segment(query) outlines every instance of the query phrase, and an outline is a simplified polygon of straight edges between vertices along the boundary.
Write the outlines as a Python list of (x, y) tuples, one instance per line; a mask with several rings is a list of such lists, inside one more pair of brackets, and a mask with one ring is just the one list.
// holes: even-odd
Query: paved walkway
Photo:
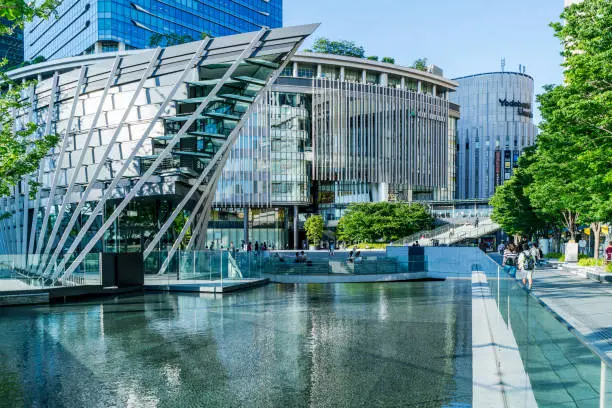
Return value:
[[(601, 283), (566, 272), (561, 269), (537, 269), (534, 274), (533, 295), (545, 304), (570, 326), (582, 335), (587, 342), (607, 357), (608, 362), (612, 364), (612, 284)], [(492, 255), (494, 259), (499, 262), (500, 255)]]

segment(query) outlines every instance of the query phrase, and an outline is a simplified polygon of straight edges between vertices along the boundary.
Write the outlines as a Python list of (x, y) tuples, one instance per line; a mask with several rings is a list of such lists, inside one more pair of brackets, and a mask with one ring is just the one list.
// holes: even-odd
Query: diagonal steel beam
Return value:
[[(262, 97), (268, 94), (268, 91), (295, 53), (303, 41), (303, 39), (295, 46), (291, 52), (286, 55), (284, 60), (279, 68), (273, 72), (265, 86), (258, 95), (256, 100), (251, 104), (237, 126), (232, 131), (228, 139), (217, 152), (211, 161), (204, 170), (203, 173), (209, 173), (215, 164), (217, 166), (204, 191), (201, 195), (196, 205), (192, 211), (192, 216), (188, 217), (182, 229), (162, 265), (158, 274), (163, 274), (167, 268), (174, 254), (178, 248), (201, 206), (206, 202), (207, 204), (203, 212), (202, 222), (207, 225), (208, 210), (214, 198), (214, 194), (210, 194), (213, 186), (216, 188), (217, 183), (227, 159), (236, 140), (243, 124), (250, 116)], [(205, 226), (200, 228), (206, 230)]]
[(40, 254), (41, 253), (43, 241), (45, 236), (50, 213), (55, 200), (55, 192), (59, 179), (59, 175), (68, 143), (68, 135), (71, 131), (75, 112), (78, 103), (81, 90), (87, 69), (84, 65), (81, 69), (79, 78), (76, 87), (70, 114), (65, 131), (64, 132), (63, 140), (58, 159), (55, 165), (55, 169), (52, 180), (50, 192), (46, 206), (41, 227), (40, 233), (38, 237), (35, 254)]
[(245, 58), (248, 58), (252, 53), (255, 46), (267, 31), (267, 29), (262, 29), (254, 35), (248, 46), (242, 51), (240, 55), (227, 70), (219, 81), (199, 105), (164, 149), (150, 167), (121, 202), (102, 227), (89, 242), (66, 271), (63, 276), (68, 278), (105, 232), (114, 222), (123, 210), (152, 175), (157, 168), (166, 157), (170, 155), (173, 148), (179, 142), (182, 135), (186, 133), (191, 126), (217, 94)]
[[(45, 157), (41, 159), (41, 164), (38, 170), (38, 175), (37, 180), (39, 187), (36, 194), (35, 203), (31, 224), (28, 250), (28, 254), (33, 254), (36, 232), (36, 228), (38, 224), (38, 213), (41, 199), (40, 186), (42, 185), (44, 172), (45, 168), (45, 164), (48, 159)], [(43, 136), (50, 133), (53, 116), (54, 106), (54, 99), (56, 97), (59, 79), (59, 75), (58, 71), (55, 71), (52, 81), (52, 86), (44, 133)], [(28, 266), (30, 265), (32, 259), (28, 257)]]
[[(95, 114), (84, 142), (83, 147), (62, 201), (61, 207), (56, 217), (53, 228), (49, 237), (40, 263), (39, 272), (41, 272), (46, 264), (52, 246), (63, 219), (65, 213), (70, 201), (70, 197), (77, 180), (84, 161), (89, 151), (90, 142), (97, 125), (98, 120), (103, 110), (103, 107), (109, 90), (116, 79), (116, 74), (120, 63), (122, 59), (120, 56), (116, 56), (115, 58), (102, 94)], [(73, 147), (76, 149), (76, 145)]]
[[(30, 202), (29, 195), (30, 194), (29, 183), (31, 179), (31, 175), (27, 175), (24, 179), (24, 191), (23, 214), (23, 222), (21, 244), (21, 254), (23, 254), (23, 262), (24, 260), (23, 268), (27, 267), (27, 250), (28, 236), (27, 236), (29, 220), (29, 206)], [(30, 102), (28, 120), (28, 122), (33, 122), (34, 118), (35, 85), (33, 83), (30, 87), (30, 94), (29, 98)], [(30, 151), (31, 149), (29, 146), (28, 148)]]
[(150, 133), (178, 90), (183, 84), (187, 75), (198, 65), (204, 52), (213, 40), (208, 37), (201, 41), (200, 45), (192, 57), (179, 77), (173, 88), (166, 97), (164, 101), (160, 106), (154, 118), (150, 121), (149, 125), (118, 172), (92, 212), (88, 219), (75, 238), (63, 260), (59, 264), (53, 276), (57, 276), (65, 265), (68, 259), (86, 234), (96, 218), (102, 211), (105, 205), (106, 200), (110, 198), (115, 188), (123, 175), (131, 165), (133, 160), (144, 143), (147, 140)]
[(88, 197), (96, 182), (101, 171), (104, 167), (109, 156), (120, 134), (124, 124), (134, 105), (145, 83), (158, 63), (158, 59), (162, 49), (158, 47), (154, 51), (150, 61), (132, 96), (130, 101), (126, 108), (112, 137), (109, 141), (103, 154), (99, 160), (93, 173), (89, 178), (89, 182), (79, 201), (77, 206), (72, 215), (55, 249), (53, 254), (46, 267), (43, 276), (47, 276), (51, 267), (57, 259), (77, 220), (79, 219), (81, 211), (86, 202)]

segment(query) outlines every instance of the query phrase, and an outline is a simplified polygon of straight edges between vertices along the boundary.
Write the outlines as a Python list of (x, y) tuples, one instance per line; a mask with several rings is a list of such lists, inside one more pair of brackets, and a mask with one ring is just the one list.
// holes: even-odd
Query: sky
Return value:
[[(505, 58), (505, 71), (518, 71), (520, 64), (526, 66), (526, 73), (534, 78), (535, 94), (541, 93), (544, 85), (562, 83), (560, 44), (548, 24), (558, 20), (563, 7), (563, 0), (337, 0), (283, 0), (283, 26), (318, 22), (322, 25), (304, 44), (302, 49), (308, 48), (316, 38), (325, 37), (334, 40), (350, 40), (364, 47), (367, 55), (387, 56), (394, 57), (396, 64), (409, 66), (416, 58), (427, 57), (429, 62), (443, 68), (445, 78), (452, 78), (479, 73), (501, 71), (501, 58)], [(535, 121), (539, 123), (540, 117), (536, 110)]]

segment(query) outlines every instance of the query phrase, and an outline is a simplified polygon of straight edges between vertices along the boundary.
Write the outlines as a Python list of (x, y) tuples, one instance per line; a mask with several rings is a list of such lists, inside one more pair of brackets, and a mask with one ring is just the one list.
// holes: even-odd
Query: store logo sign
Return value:
[(499, 99), (500, 104), (505, 107), (517, 107), (518, 109), (518, 115), (519, 115), (531, 118), (533, 117), (533, 114), (531, 108), (531, 104), (512, 100), (513, 101), (509, 101), (506, 99)]

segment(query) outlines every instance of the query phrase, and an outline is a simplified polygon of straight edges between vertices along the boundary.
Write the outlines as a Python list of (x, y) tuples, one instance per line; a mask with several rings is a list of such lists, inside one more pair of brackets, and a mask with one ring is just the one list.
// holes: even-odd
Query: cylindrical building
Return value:
[(493, 72), (473, 75), (454, 79), (460, 84), (456, 92), (450, 95), (451, 101), (461, 106), (462, 114), (457, 126), (457, 174), (456, 199), (487, 199), (494, 194), (495, 188), (510, 178), (520, 156), (524, 148), (534, 144), (536, 135), (536, 127), (533, 122), (533, 109), (534, 89), (533, 78), (523, 73), (511, 72)]

